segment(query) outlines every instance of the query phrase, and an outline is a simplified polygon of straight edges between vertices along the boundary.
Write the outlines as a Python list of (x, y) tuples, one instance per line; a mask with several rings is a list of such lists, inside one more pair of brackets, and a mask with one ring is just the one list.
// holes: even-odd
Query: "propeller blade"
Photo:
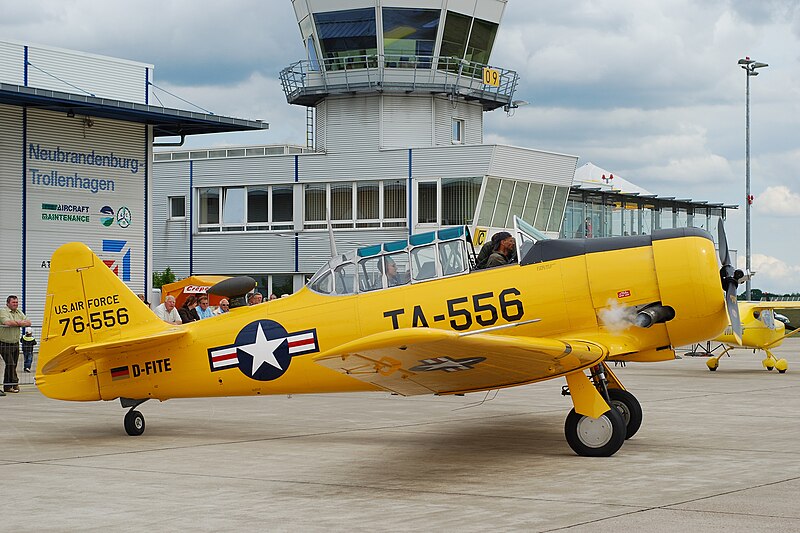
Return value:
[(726, 290), (726, 305), (728, 314), (731, 324), (733, 334), (738, 344), (742, 344), (742, 325), (738, 306), (736, 289), (737, 289), (738, 284), (734, 283), (728, 283)]
[(724, 226), (723, 220), (720, 218), (718, 222), (718, 244), (720, 261), (723, 266), (729, 265), (731, 261)]

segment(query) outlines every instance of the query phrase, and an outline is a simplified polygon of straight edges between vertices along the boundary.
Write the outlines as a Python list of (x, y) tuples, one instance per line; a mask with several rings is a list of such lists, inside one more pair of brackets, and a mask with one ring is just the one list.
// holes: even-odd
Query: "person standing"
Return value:
[(24, 362), (23, 367), (23, 371), (30, 374), (32, 365), (34, 347), (37, 343), (31, 327), (26, 327), (23, 334), (21, 341)]
[(3, 395), (8, 392), (19, 393), (19, 379), (16, 370), (19, 357), (20, 345), (20, 328), (32, 326), (23, 312), (18, 309), (19, 304), (17, 296), (9, 295), (6, 301), (6, 307), (0, 310), (0, 342), (0, 352), (5, 363)]
[(170, 324), (177, 325), (182, 324), (181, 318), (178, 311), (175, 307), (176, 302), (174, 296), (168, 295), (163, 303), (157, 306), (154, 313), (162, 320)]

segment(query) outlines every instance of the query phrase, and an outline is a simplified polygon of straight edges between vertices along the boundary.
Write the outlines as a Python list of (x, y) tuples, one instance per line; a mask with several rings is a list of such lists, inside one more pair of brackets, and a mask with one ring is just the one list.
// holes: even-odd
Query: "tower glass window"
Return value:
[(414, 65), (426, 68), (430, 68), (430, 61), (421, 61), (418, 56), (429, 57), (433, 55), (439, 20), (440, 10), (409, 8), (384, 8), (382, 12), (384, 40), (384, 53), (389, 66), (399, 66)]
[[(471, 22), (471, 17), (454, 12), (448, 11), (445, 24), (442, 42), (439, 55), (444, 58), (448, 57), (463, 58), (469, 33)], [(453, 63), (454, 68), (458, 63)]]
[(481, 64), (488, 64), (489, 59), (496, 34), (498, 26), (497, 24), (489, 22), (479, 19), (475, 19), (473, 24), (472, 29), (464, 58), (469, 61)]
[[(339, 70), (355, 68), (366, 68), (368, 64), (368, 56), (375, 56), (377, 52), (376, 21), (375, 8), (366, 8), (318, 13), (314, 15), (321, 52), (326, 70)], [(373, 67), (374, 58), (368, 65)]]

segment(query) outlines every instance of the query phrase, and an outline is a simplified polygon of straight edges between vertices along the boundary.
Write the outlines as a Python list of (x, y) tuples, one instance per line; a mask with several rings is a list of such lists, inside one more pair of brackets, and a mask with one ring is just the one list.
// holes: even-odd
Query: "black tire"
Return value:
[(612, 388), (608, 390), (611, 403), (611, 407), (615, 407), (621, 414), (626, 425), (626, 440), (635, 435), (641, 426), (643, 414), (641, 406), (635, 396), (625, 390)]
[(134, 410), (130, 410), (125, 416), (124, 421), (124, 426), (128, 435), (133, 436), (138, 436), (144, 433), (145, 429), (145, 420), (142, 414), (138, 411)]
[(577, 414), (573, 408), (568, 415), (565, 422), (565, 434), (567, 442), (577, 455), (591, 457), (608, 457), (616, 453), (625, 441), (626, 427), (621, 414), (617, 409), (611, 409), (596, 419)]

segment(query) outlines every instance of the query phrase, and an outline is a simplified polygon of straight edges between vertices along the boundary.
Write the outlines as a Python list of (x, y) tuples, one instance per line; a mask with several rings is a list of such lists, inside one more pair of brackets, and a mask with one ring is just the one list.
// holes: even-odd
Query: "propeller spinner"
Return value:
[(723, 222), (721, 218), (718, 223), (718, 235), (719, 255), (722, 266), (720, 272), (722, 287), (725, 292), (726, 305), (734, 336), (741, 345), (742, 327), (737, 300), (737, 290), (738, 286), (744, 277), (744, 273), (740, 270), (736, 269), (732, 266)]

